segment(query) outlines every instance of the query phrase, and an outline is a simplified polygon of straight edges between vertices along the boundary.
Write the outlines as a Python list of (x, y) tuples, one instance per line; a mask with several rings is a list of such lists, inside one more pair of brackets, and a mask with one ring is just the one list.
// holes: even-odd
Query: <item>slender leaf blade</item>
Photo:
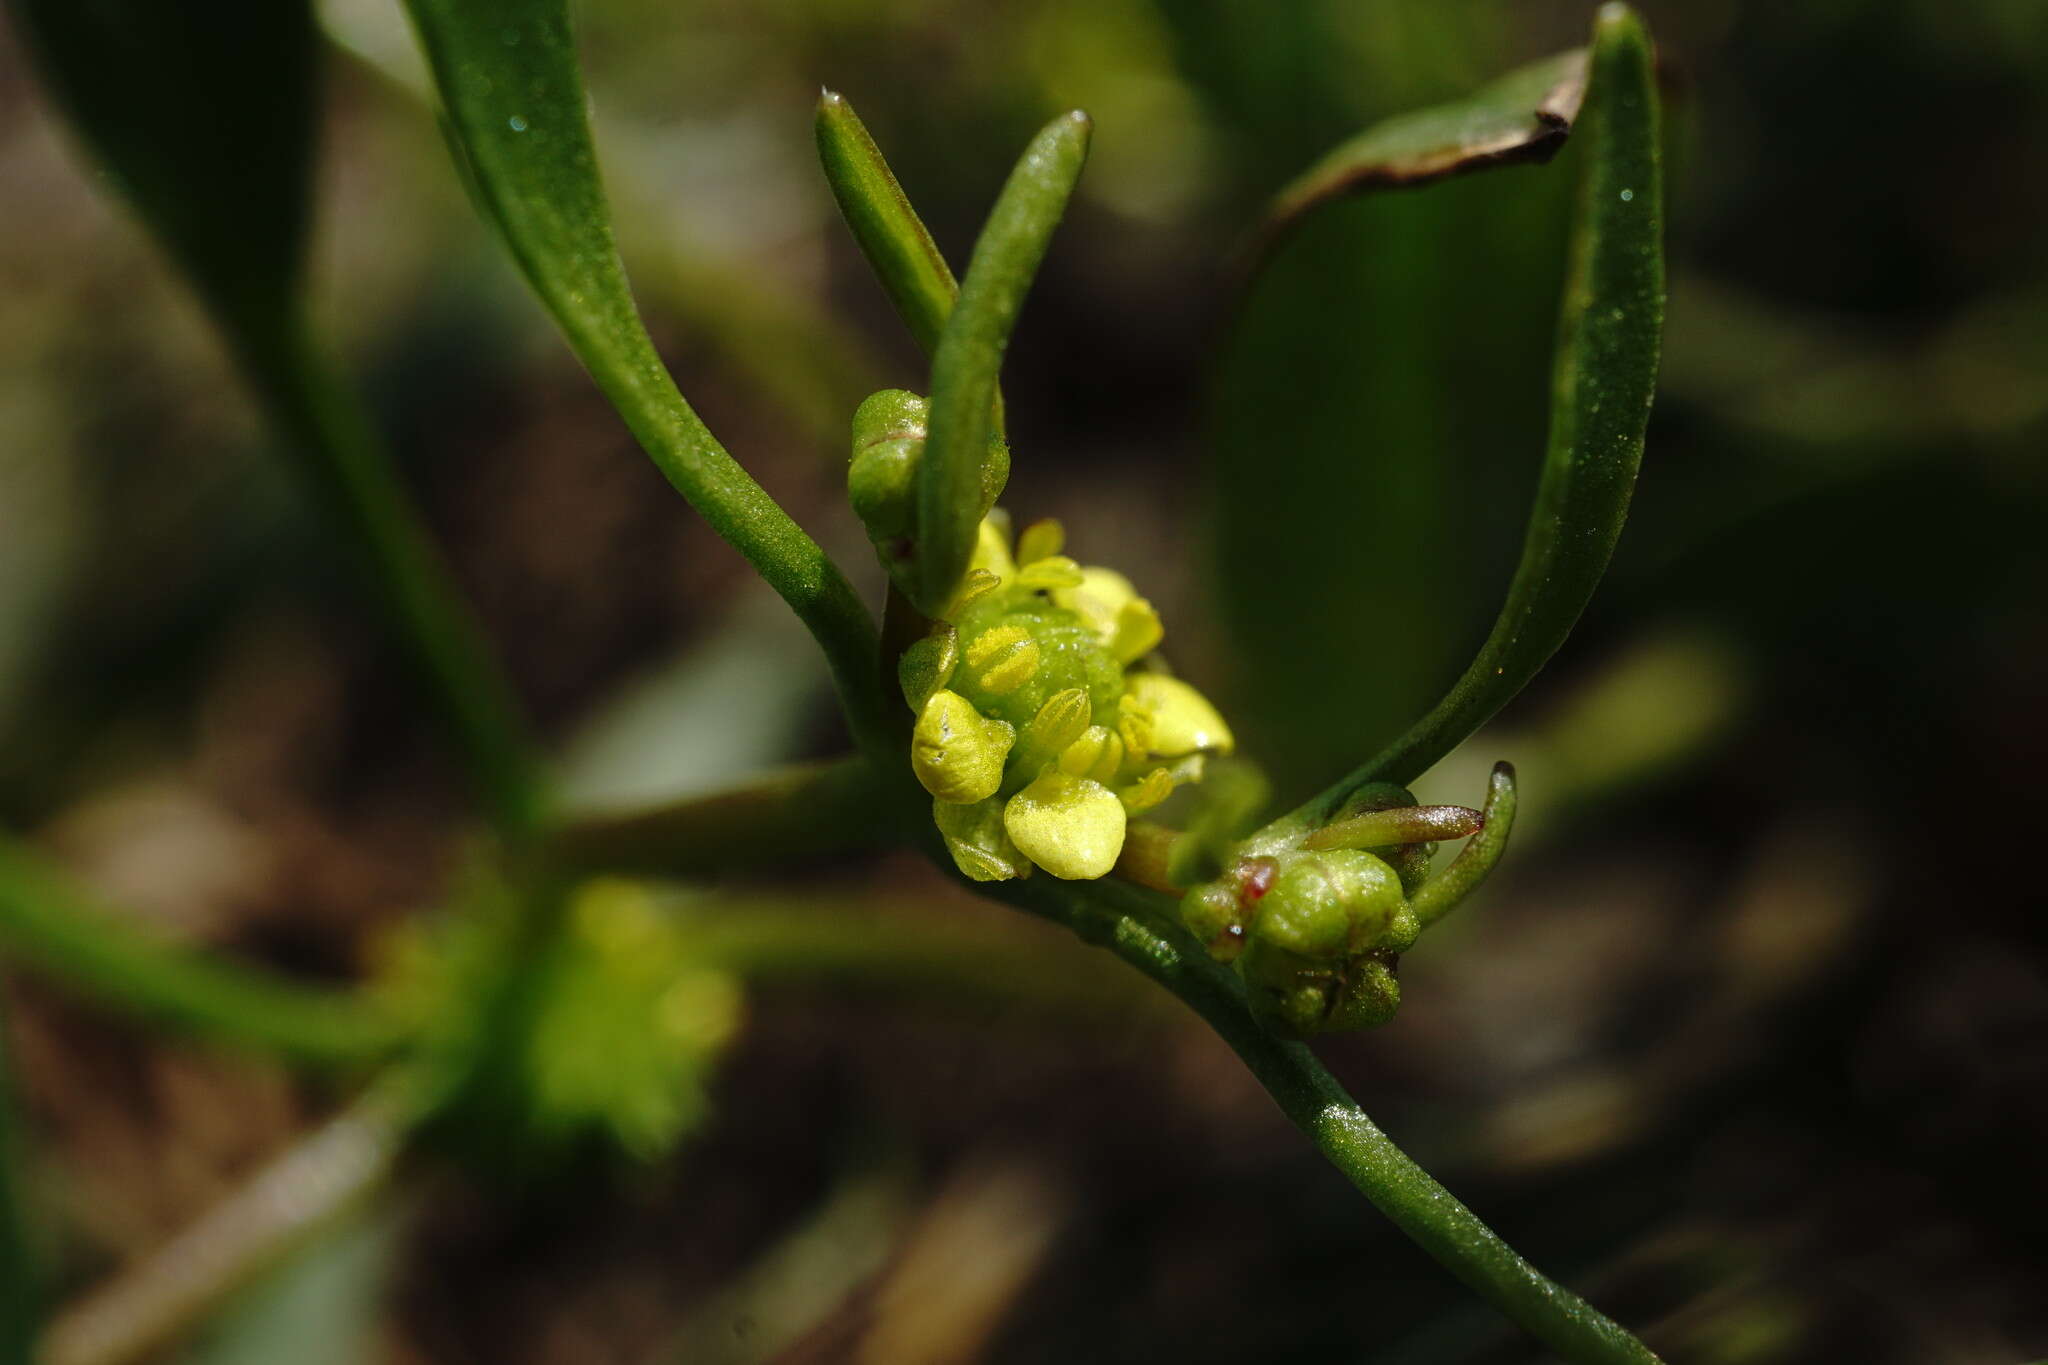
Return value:
[[(959, 293), (958, 283), (935, 242), (866, 127), (844, 96), (826, 89), (821, 95), (816, 117), (816, 138), (825, 175), (846, 223), (896, 311), (927, 358), (932, 355)], [(1000, 389), (994, 400), (993, 431), (1000, 438), (1006, 429)]]
[(955, 277), (864, 124), (844, 96), (828, 89), (821, 94), (815, 119), (818, 149), (827, 180), (848, 227), (899, 315), (925, 354), (932, 354), (959, 291)]
[(583, 86), (565, 0), (504, 0), (488, 6), (457, 0), (407, 0), (443, 104), (451, 137), (483, 205), (523, 272), (582, 362), (669, 482), (757, 569), (808, 626), (829, 660), (856, 737), (878, 754), (886, 745), (886, 723), (875, 669), (876, 635), (872, 618), (837, 566), (725, 450), (678, 391), (642, 325), (620, 261), (586, 114)]
[(1092, 122), (1076, 110), (1056, 119), (1035, 136), (1006, 183), (975, 248), (958, 301), (947, 319), (933, 357), (928, 436), (919, 473), (917, 606), (935, 615), (966, 570), (985, 506), (984, 475), (999, 369), (1021, 307), (1086, 159)]
[(1455, 175), (1496, 166), (1549, 160), (1568, 139), (1584, 98), (1588, 66), (1586, 50), (1576, 49), (1528, 64), (1461, 100), (1389, 118), (1339, 145), (1275, 195), (1259, 230), (1256, 252), (1262, 254), (1307, 214), (1338, 197), (1372, 190), (1418, 187)]
[(1664, 304), (1659, 110), (1651, 40), (1640, 18), (1625, 5), (1608, 4), (1596, 19), (1587, 103), (1580, 123), (1591, 145), (1580, 184), (1570, 261), (1560, 313), (1547, 452), (1519, 564), (1495, 625), (1476, 657), (1438, 705), (1376, 757), (1285, 819), (1287, 824), (1320, 825), (1358, 786), (1378, 780), (1409, 784), (1477, 729), (1530, 681), (1568, 636), (1605, 572), (1626, 516), (1640, 463), (1657, 373)]

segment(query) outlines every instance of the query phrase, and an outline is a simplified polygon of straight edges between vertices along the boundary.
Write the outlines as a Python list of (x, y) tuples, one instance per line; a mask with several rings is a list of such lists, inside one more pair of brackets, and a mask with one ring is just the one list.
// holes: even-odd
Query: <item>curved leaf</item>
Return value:
[(1008, 179), (976, 245), (958, 301), (948, 317), (933, 357), (928, 437), (919, 472), (917, 605), (929, 615), (937, 614), (966, 569), (985, 507), (982, 466), (987, 454), (999, 368), (1021, 306), (1085, 161), (1092, 124), (1087, 115), (1076, 110), (1053, 121), (1036, 135)]
[(1587, 52), (1576, 48), (1520, 68), (1464, 99), (1384, 120), (1339, 146), (1276, 194), (1261, 225), (1254, 253), (1263, 255), (1303, 217), (1317, 207), (1341, 196), (1370, 190), (1421, 186), (1454, 175), (1494, 166), (1548, 160), (1566, 142), (1587, 88)]
[(886, 746), (873, 619), (837, 566), (725, 450), (679, 393), (640, 321), (617, 251), (587, 120), (582, 82), (565, 0), (503, 0), (487, 5), (455, 0), (407, 0), (432, 70), (452, 136), (482, 205), (575, 353), (664, 475), (727, 541), (735, 546), (801, 617), (827, 656), (856, 737), (877, 753)]
[(1519, 564), (1494, 628), (1468, 668), (1438, 705), (1384, 751), (1283, 821), (1318, 826), (1358, 787), (1374, 780), (1409, 784), (1479, 727), (1527, 684), (1568, 635), (1604, 573), (1624, 522), (1640, 462), (1657, 370), (1664, 300), (1659, 114), (1650, 38), (1640, 19), (1624, 5), (1608, 4), (1596, 20), (1584, 124), (1591, 144), (1580, 186), (1570, 263), (1560, 313), (1548, 449)]

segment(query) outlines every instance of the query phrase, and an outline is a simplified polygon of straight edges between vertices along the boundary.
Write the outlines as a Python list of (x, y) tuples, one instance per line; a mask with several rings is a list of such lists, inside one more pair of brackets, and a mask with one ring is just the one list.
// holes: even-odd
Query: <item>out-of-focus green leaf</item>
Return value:
[(1559, 321), (1548, 448), (1519, 566), (1495, 626), (1475, 659), (1439, 704), (1383, 752), (1288, 818), (1317, 825), (1357, 787), (1372, 781), (1411, 782), (1481, 725), (1524, 686), (1564, 641), (1605, 571), (1633, 493), (1656, 376), (1663, 314), (1662, 209), (1658, 108), (1649, 35), (1638, 17), (1624, 5), (1608, 4), (1596, 20), (1586, 118), (1589, 146), (1580, 187), (1570, 266)]
[(1023, 302), (1086, 159), (1092, 123), (1078, 110), (1055, 119), (1034, 138), (1008, 179), (976, 245), (957, 304), (947, 318), (932, 360), (929, 433), (920, 468), (917, 527), (918, 607), (935, 616), (965, 572), (989, 498), (984, 477), (1000, 365)]
[(315, 29), (305, 0), (225, 0), (204, 4), (168, 4), (139, 0), (12, 0), (35, 60), (91, 149), (193, 282), (276, 425), (304, 459), (303, 474), (367, 563), (400, 636), (437, 699), (501, 828), (523, 832), (539, 819), (541, 779), (512, 696), (359, 406), (330, 373), (304, 322), (300, 289), (317, 88)]
[(1583, 99), (1587, 67), (1585, 50), (1574, 50), (1527, 65), (1464, 99), (1389, 119), (1343, 143), (1277, 193), (1258, 232), (1261, 251), (1268, 249), (1308, 212), (1333, 199), (1361, 191), (1421, 186), (1457, 174), (1505, 164), (1548, 161), (1566, 141)]
[(224, 1042), (271, 1049), (311, 1061), (363, 1064), (387, 1053), (398, 1040), (389, 1017), (355, 996), (290, 982), (217, 960), (179, 945), (157, 942), (126, 925), (76, 891), (31, 849), (0, 832), (0, 956), (30, 964), (119, 1009)]
[(876, 667), (873, 620), (837, 566), (725, 450), (679, 393), (640, 321), (618, 254), (588, 124), (576, 50), (564, 0), (503, 0), (491, 6), (452, 0), (407, 0), (431, 67), (452, 136), (485, 209), (579, 358), (665, 476), (785, 599), (816, 636), (832, 667), (855, 734), (878, 753), (887, 745)]
[(245, 325), (259, 318), (274, 326), (288, 311), (301, 269), (314, 118), (316, 41), (308, 5), (299, 0), (221, 0), (206, 4), (168, 4), (137, 0), (11, 0), (34, 57), (77, 127), (124, 193), (218, 312)]

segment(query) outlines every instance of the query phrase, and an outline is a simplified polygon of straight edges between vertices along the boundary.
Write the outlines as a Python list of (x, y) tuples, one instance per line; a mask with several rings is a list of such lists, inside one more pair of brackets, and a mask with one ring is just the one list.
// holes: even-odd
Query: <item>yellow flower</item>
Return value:
[(934, 820), (961, 872), (980, 882), (1026, 876), (1036, 867), (1067, 880), (1099, 877), (1114, 868), (1130, 819), (1165, 801), (1181, 783), (1199, 780), (1205, 755), (1230, 750), (1232, 736), (1219, 714), (1192, 686), (1161, 673), (1125, 671), (1163, 638), (1157, 614), (1120, 573), (1079, 564), (1064, 555), (1064, 531), (1051, 519), (1026, 527), (1012, 550), (1006, 519), (998, 512), (983, 521), (969, 570), (931, 634), (906, 650), (898, 670), (906, 701), (919, 715), (912, 742), (912, 769), (934, 798)]

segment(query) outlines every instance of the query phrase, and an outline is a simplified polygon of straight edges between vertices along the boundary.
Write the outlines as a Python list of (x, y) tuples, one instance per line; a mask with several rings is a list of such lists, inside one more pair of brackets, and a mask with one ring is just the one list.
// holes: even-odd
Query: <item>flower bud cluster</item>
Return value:
[[(1167, 673), (1151, 658), (1164, 633), (1158, 614), (1121, 574), (1080, 564), (1063, 553), (1064, 530), (1051, 519), (1026, 527), (1013, 545), (1000, 512), (984, 517), (968, 571), (930, 633), (905, 652), (898, 672), (905, 700), (916, 716), (909, 759), (917, 778), (933, 798), (934, 820), (959, 870), (979, 882), (1029, 876), (1035, 867), (1064, 879), (1099, 878), (1116, 866), (1130, 818), (1161, 804), (1182, 784), (1199, 780), (1208, 755), (1230, 752), (1234, 741), (1222, 717), (1197, 690)], [(912, 556), (910, 502), (922, 440), (922, 400), (893, 391), (870, 398), (857, 416), (850, 491), (885, 565), (894, 569)]]
[[(1339, 820), (1313, 835), (1248, 840), (1219, 877), (1190, 888), (1181, 901), (1182, 922), (1218, 960), (1235, 962), (1254, 1013), (1273, 1032), (1296, 1038), (1373, 1026), (1390, 1020), (1399, 1004), (1398, 961), (1426, 925), (1413, 899), (1424, 890), (1437, 844), (1428, 834), (1467, 835), (1482, 827), (1481, 813), (1460, 807), (1417, 807), (1406, 790), (1382, 783), (1359, 792)], [(1362, 830), (1371, 847), (1347, 847), (1344, 832)]]

